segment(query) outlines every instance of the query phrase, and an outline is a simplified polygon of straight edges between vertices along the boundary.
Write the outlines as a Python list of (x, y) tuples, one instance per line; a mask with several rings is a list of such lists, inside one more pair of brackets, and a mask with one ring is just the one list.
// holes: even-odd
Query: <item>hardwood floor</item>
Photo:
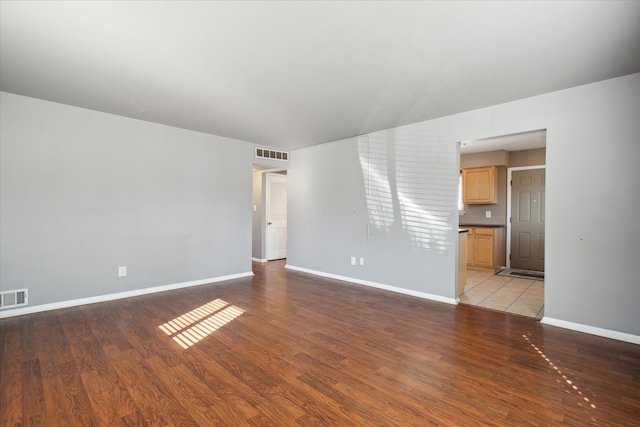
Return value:
[(637, 426), (640, 419), (640, 346), (555, 328), (530, 319), (466, 306), (454, 306), (284, 270), (282, 262), (254, 265), (255, 277), (127, 299), (0, 320), (0, 420), (4, 426), (32, 425), (73, 426), (210, 426), (365, 425), (398, 426), (450, 425), (576, 426), (591, 425)]

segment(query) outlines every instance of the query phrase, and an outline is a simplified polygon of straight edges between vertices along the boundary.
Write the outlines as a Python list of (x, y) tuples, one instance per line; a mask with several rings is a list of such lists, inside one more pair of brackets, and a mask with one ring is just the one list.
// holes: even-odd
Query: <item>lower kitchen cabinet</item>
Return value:
[(473, 227), (462, 227), (469, 230), (467, 234), (467, 244), (466, 248), (467, 254), (467, 265), (475, 265), (475, 247), (474, 243), (475, 235)]
[(467, 245), (467, 265), (481, 267), (492, 268), (497, 271), (505, 264), (505, 252), (504, 229), (500, 227), (461, 227), (469, 229)]

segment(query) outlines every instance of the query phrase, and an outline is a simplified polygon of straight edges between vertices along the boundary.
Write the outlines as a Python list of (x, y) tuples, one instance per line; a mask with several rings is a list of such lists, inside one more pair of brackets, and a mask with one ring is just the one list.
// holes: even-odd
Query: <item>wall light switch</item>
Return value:
[(257, 205), (253, 205), (253, 211), (256, 212), (257, 210)]
[(486, 211), (486, 218), (491, 218), (492, 214), (492, 212), (490, 211)]
[(365, 259), (362, 256), (359, 260), (360, 266), (364, 266)]

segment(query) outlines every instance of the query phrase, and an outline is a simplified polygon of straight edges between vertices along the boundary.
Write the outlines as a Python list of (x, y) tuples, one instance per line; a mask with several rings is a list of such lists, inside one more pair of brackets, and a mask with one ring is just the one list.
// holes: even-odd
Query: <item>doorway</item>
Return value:
[[(287, 183), (288, 177), (286, 169), (274, 168), (257, 164), (253, 164), (252, 201), (253, 206), (252, 233), (252, 261), (263, 263), (269, 260), (286, 258), (287, 244), (286, 218), (287, 208)], [(269, 221), (273, 224), (268, 225)]]
[(276, 173), (266, 173), (266, 196), (265, 200), (266, 228), (265, 234), (266, 238), (266, 257), (267, 261), (287, 258), (287, 175)]
[[(544, 225), (545, 211), (546, 129), (463, 142), (460, 149), (461, 156), (460, 165), (461, 169), (494, 166), (497, 171), (497, 197), (494, 204), (461, 205), (459, 223), (462, 228), (470, 228), (474, 231), (488, 227), (496, 227), (504, 230), (500, 239), (493, 238), (495, 243), (501, 244), (502, 264), (494, 263), (493, 268), (482, 268), (476, 261), (484, 246), (472, 247), (475, 251), (467, 268), (467, 281), (459, 298), (460, 303), (516, 314), (539, 319), (544, 315), (544, 229), (527, 229), (523, 226), (533, 223)], [(522, 223), (515, 226), (512, 231), (513, 220)], [(520, 258), (531, 262), (522, 265)], [(473, 242), (478, 238), (486, 238), (482, 235), (473, 237)], [(516, 192), (512, 194), (512, 181)], [(515, 240), (511, 237), (515, 232)]]

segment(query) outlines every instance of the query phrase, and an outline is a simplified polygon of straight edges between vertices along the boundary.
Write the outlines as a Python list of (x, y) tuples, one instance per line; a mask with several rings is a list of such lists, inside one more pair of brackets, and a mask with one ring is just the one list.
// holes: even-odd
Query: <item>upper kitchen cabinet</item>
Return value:
[(466, 204), (497, 204), (498, 186), (497, 169), (494, 165), (489, 167), (483, 167), (462, 169), (463, 183), (463, 202)]

